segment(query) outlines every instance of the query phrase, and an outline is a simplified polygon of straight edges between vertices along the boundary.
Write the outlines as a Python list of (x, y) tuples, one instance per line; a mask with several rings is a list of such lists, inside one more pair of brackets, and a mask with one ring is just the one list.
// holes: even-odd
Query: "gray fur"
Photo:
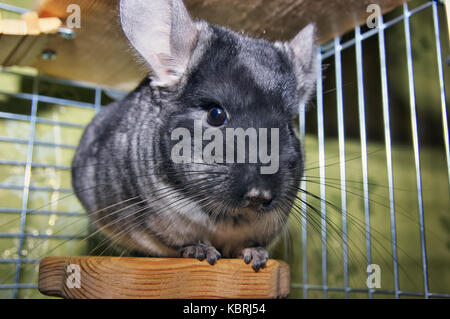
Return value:
[[(315, 64), (314, 26), (309, 27), (290, 43), (272, 43), (243, 36), (226, 29), (209, 25), (205, 22), (192, 22), (180, 0), (155, 0), (151, 1), (121, 0), (121, 20), (124, 31), (133, 46), (152, 68), (152, 72), (144, 82), (124, 99), (103, 109), (88, 126), (82, 138), (73, 162), (73, 185), (78, 197), (96, 225), (119, 245), (151, 255), (166, 256), (205, 256), (213, 264), (219, 251), (222, 256), (250, 258), (254, 254), (254, 269), (263, 266), (268, 256), (260, 250), (272, 244), (285, 226), (294, 197), (291, 191), (295, 191), (303, 172), (303, 154), (297, 137), (289, 132), (288, 124), (295, 115), (299, 101), (308, 99), (314, 86)], [(237, 123), (242, 127), (274, 125), (282, 129), (281, 170), (277, 175), (265, 178), (257, 175), (253, 166), (220, 165), (208, 166), (201, 163), (193, 163), (182, 166), (171, 166), (170, 159), (165, 152), (170, 139), (171, 123), (183, 123), (183, 119), (195, 119), (206, 112), (197, 105), (189, 105), (200, 96), (207, 98), (211, 94), (227, 107), (230, 114), (230, 125)], [(257, 185), (265, 185), (278, 193), (278, 201), (265, 212), (240, 205), (241, 198), (236, 189), (244, 185), (251, 189)]]

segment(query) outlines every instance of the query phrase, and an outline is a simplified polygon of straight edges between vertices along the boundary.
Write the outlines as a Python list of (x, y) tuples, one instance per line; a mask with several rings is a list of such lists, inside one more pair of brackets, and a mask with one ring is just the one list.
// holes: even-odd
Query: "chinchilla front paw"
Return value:
[(251, 260), (252, 262), (252, 268), (256, 271), (265, 266), (269, 256), (268, 253), (265, 248), (261, 247), (253, 247), (251, 248), (246, 248), (242, 250), (241, 251), (238, 256), (238, 257), (244, 259), (245, 264), (249, 264)]
[(213, 265), (217, 260), (221, 258), (221, 254), (211, 245), (200, 243), (195, 244), (191, 244), (183, 246), (179, 251), (180, 257), (189, 258), (196, 258), (201, 261), (205, 259), (207, 260), (209, 264)]

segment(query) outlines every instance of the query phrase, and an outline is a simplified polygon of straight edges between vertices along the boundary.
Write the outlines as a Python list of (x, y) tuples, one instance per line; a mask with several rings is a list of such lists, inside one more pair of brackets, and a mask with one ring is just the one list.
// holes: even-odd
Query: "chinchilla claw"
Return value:
[(246, 264), (249, 264), (251, 260), (252, 262), (252, 268), (256, 271), (257, 271), (261, 268), (265, 267), (266, 263), (268, 259), (268, 252), (262, 247), (254, 247), (250, 248), (246, 248), (241, 251), (238, 258), (242, 258)]
[(181, 257), (188, 258), (195, 258), (201, 261), (206, 258), (209, 264), (214, 265), (217, 260), (221, 258), (221, 254), (212, 246), (205, 244), (199, 244), (187, 245), (180, 249), (179, 253)]

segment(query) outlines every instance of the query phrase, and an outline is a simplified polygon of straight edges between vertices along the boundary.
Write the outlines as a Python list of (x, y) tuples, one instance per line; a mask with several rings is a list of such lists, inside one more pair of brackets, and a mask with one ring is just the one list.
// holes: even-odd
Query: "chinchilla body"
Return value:
[[(246, 262), (252, 260), (255, 269), (264, 265), (267, 258), (265, 250), (279, 235), (285, 226), (303, 174), (303, 151), (291, 121), (296, 117), (299, 103), (307, 101), (314, 87), (316, 64), (313, 25), (306, 27), (292, 41), (272, 43), (259, 39), (250, 38), (221, 27), (192, 21), (180, 0), (159, 0), (151, 1), (121, 0), (120, 15), (123, 30), (141, 60), (151, 71), (150, 75), (127, 97), (102, 109), (88, 126), (81, 140), (74, 159), (72, 171), (75, 192), (97, 227), (117, 245), (149, 255), (206, 258), (211, 264), (219, 257), (243, 257)], [(261, 167), (269, 164), (259, 161), (253, 162), (206, 161), (197, 154), (193, 137), (189, 145), (192, 161), (174, 162), (174, 147), (180, 140), (172, 133), (181, 128), (194, 137), (198, 130), (197, 124), (201, 124), (202, 137), (206, 130), (222, 133), (224, 149), (228, 150), (227, 129), (257, 130), (277, 128), (277, 139), (269, 134), (267, 150), (278, 150), (277, 169), (269, 174), (261, 174)], [(245, 149), (245, 159), (251, 158), (252, 147)], [(200, 142), (203, 151), (211, 139)], [(239, 149), (238, 143), (233, 139), (233, 150)]]

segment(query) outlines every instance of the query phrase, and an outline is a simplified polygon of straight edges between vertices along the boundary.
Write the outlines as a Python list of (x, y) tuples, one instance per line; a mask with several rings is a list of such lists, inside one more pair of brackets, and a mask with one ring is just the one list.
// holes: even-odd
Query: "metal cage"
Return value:
[[(321, 68), (318, 73), (317, 92), (313, 108), (300, 105), (299, 126), (301, 139), (311, 148), (316, 148), (307, 161), (316, 164), (310, 170), (314, 176), (302, 182), (302, 188), (308, 190), (315, 187), (318, 192), (316, 198), (305, 192), (301, 195), (303, 211), (312, 210), (318, 219), (311, 218), (311, 214), (302, 214), (297, 232), (287, 235), (279, 254), (291, 261), (293, 297), (364, 297), (389, 296), (397, 298), (402, 296), (435, 297), (450, 297), (450, 281), (445, 277), (444, 286), (437, 291), (430, 283), (430, 264), (426, 214), (435, 215), (435, 211), (426, 211), (423, 196), (421, 144), (416, 101), (415, 75), (410, 20), (419, 13), (426, 12), (432, 16), (434, 33), (428, 35), (434, 44), (434, 61), (437, 72), (435, 81), (440, 97), (440, 127), (434, 127), (441, 133), (443, 142), (435, 147), (444, 154), (445, 164), (441, 165), (438, 174), (446, 178), (436, 186), (444, 189), (444, 197), (450, 183), (450, 162), (446, 88), (441, 40), (445, 35), (439, 34), (447, 28), (439, 25), (439, 16), (445, 11), (437, 1), (423, 1), (412, 9), (405, 3), (400, 14), (393, 17), (381, 17), (377, 28), (356, 27), (353, 32), (320, 48), (318, 58), (328, 68)], [(50, 77), (16, 68), (1, 68), (0, 76), (17, 82), (16, 88), (0, 87), (0, 203), (0, 297), (33, 297), (37, 291), (37, 266), (45, 251), (57, 252), (61, 245), (81, 241), (87, 233), (69, 231), (74, 219), (86, 227), (85, 216), (78, 203), (71, 202), (70, 173), (70, 158), (76, 147), (76, 142), (91, 117), (111, 100), (104, 88)], [(385, 36), (393, 26), (402, 26), (405, 44), (403, 55), (407, 68), (407, 90), (409, 113), (404, 115), (403, 121), (408, 121), (414, 165), (411, 171), (413, 183), (408, 182), (414, 191), (408, 191), (408, 197), (414, 198), (417, 214), (414, 228), (419, 271), (411, 273), (420, 284), (418, 289), (402, 288), (402, 263), (399, 257), (403, 251), (398, 242), (399, 210), (396, 201), (395, 166), (400, 164), (393, 159), (393, 145), (390, 113), (392, 108)], [(377, 75), (380, 81), (380, 131), (384, 148), (376, 153), (384, 158), (384, 172), (387, 182), (384, 188), (387, 196), (385, 206), (389, 239), (383, 234), (385, 244), (380, 245), (371, 224), (372, 216), (377, 209), (373, 204), (372, 189), (379, 186), (370, 182), (370, 160), (373, 153), (369, 150), (367, 106), (367, 91), (363, 44), (370, 39), (377, 41)], [(367, 276), (366, 266), (374, 263), (374, 249), (377, 245), (388, 250), (389, 278), (388, 288), (369, 288), (363, 285), (352, 286), (352, 249), (359, 249), (358, 254), (364, 257), (358, 262)], [(344, 95), (346, 84), (343, 80), (344, 65), (342, 54), (349, 51), (354, 55), (356, 104), (353, 110), (359, 151), (349, 157), (345, 117), (352, 111), (347, 109)], [(352, 242), (351, 223), (359, 223), (349, 214), (347, 201), (357, 187), (362, 205), (359, 229), (363, 234), (359, 242)], [(328, 109), (324, 100), (329, 100), (332, 94), (337, 131), (334, 158), (327, 157), (327, 126), (331, 119), (325, 119)], [(330, 280), (331, 264), (334, 255), (339, 255), (339, 279)], [(340, 213), (334, 235), (330, 233), (330, 209), (337, 209)], [(349, 162), (356, 162), (360, 171), (357, 184), (349, 178)], [(436, 253), (444, 256), (440, 268), (448, 267), (449, 256), (448, 248)], [(330, 183), (327, 169), (333, 165), (339, 176)], [(2, 4), (0, 8), (23, 13), (22, 9)], [(71, 89), (82, 90), (82, 98), (71, 95)], [(327, 90), (324, 75), (334, 86), (331, 91)], [(71, 218), (70, 224), (54, 222)], [(59, 205), (57, 201), (68, 200), (68, 205)], [(334, 76), (329, 75), (330, 65), (334, 68)], [(312, 266), (311, 253), (317, 255)], [(39, 222), (45, 223), (46, 227), (39, 227)], [(58, 89), (48, 89), (52, 84)], [(333, 242), (340, 247), (330, 247)], [(443, 275), (437, 271), (435, 278)], [(310, 204), (316, 199), (317, 206)], [(448, 215), (448, 210), (440, 213)], [(59, 92), (69, 90), (68, 94)]]

